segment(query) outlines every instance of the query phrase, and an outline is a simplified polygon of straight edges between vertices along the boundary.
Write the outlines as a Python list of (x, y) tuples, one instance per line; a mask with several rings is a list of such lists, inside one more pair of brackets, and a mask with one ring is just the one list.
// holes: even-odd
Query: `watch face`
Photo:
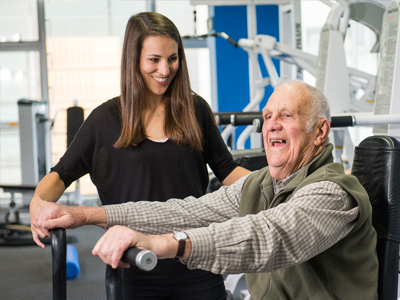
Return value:
[(174, 237), (178, 239), (178, 240), (187, 239), (187, 237), (186, 233), (178, 231), (175, 231), (174, 233)]

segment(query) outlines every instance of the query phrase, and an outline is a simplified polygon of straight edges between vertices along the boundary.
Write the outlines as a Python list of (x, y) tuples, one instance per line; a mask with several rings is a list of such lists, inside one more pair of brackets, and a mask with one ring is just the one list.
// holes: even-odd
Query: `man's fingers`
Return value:
[(50, 219), (45, 221), (42, 223), (42, 227), (49, 230), (56, 228), (68, 228), (68, 225), (64, 219), (65, 218), (61, 218), (63, 217), (55, 219)]
[(39, 228), (35, 226), (31, 226), (31, 230), (33, 239), (37, 245), (43, 248), (46, 246), (40, 241), (39, 236), (42, 238), (48, 237), (50, 236), (50, 232), (47, 230)]
[(110, 230), (101, 237), (92, 250), (92, 254), (99, 257), (104, 262), (110, 265), (114, 269), (118, 267), (118, 266), (126, 268), (130, 267), (130, 263), (122, 262), (121, 260), (124, 250), (130, 245), (128, 245), (118, 237), (113, 234), (116, 230)]
[(55, 228), (54, 224), (58, 222), (55, 222), (51, 220), (47, 220), (42, 223), (42, 227), (49, 230), (56, 228), (58, 227), (56, 226)]
[(105, 233), (97, 242), (92, 251), (92, 254), (95, 256), (99, 256), (99, 252), (101, 248), (103, 240), (104, 240), (105, 236)]
[(42, 238), (48, 237), (52, 235), (51, 234), (50, 231), (45, 228), (41, 227), (36, 227), (36, 231), (38, 235)]
[(113, 268), (117, 268), (121, 260), (123, 253), (123, 249), (119, 247), (115, 247), (117, 248), (113, 250), (115, 251), (112, 251), (111, 260), (111, 264)]
[(38, 234), (33, 232), (32, 235), (33, 235), (33, 239), (38, 246), (42, 248), (45, 248), (45, 246), (40, 240)]

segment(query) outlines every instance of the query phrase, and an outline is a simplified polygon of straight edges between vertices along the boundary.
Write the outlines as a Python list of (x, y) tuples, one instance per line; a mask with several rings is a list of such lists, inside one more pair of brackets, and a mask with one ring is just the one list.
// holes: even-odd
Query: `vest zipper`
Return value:
[[(271, 205), (274, 201), (281, 193), (288, 192), (292, 191), (296, 189), (298, 185), (295, 186), (287, 189), (283, 188), (278, 194), (274, 196), (271, 202)], [(268, 209), (267, 208), (267, 199), (263, 191), (263, 185), (261, 184), (258, 186), (260, 187), (260, 191), (265, 201), (264, 210)]]
[(284, 188), (274, 196), (271, 202), (271, 206), (277, 198), (277, 197), (283, 193), (285, 193), (293, 191), (297, 188), (298, 185), (295, 186), (290, 188), (284, 189), (286, 188)]

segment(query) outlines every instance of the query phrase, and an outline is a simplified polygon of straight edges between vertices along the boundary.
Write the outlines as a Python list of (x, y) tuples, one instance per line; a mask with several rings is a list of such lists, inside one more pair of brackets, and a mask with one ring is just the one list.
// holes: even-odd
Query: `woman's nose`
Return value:
[(165, 76), (168, 76), (170, 71), (170, 67), (168, 62), (161, 62), (158, 69), (161, 74)]

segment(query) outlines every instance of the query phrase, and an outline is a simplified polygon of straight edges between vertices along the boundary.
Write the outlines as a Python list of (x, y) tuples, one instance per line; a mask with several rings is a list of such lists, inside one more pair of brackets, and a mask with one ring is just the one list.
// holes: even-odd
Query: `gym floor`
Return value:
[[(45, 249), (35, 246), (4, 246), (0, 247), (0, 299), (15, 300), (35, 300), (52, 299), (52, 268), (51, 245), (46, 245)], [(91, 252), (96, 242), (103, 235), (103, 230), (96, 226), (86, 226), (71, 230), (67, 230), (67, 236), (74, 236), (77, 240), (73, 245), (77, 248), (80, 267), (80, 273), (76, 278), (67, 280), (67, 300), (99, 300), (106, 299), (105, 280), (105, 265), (98, 257), (94, 257)]]

